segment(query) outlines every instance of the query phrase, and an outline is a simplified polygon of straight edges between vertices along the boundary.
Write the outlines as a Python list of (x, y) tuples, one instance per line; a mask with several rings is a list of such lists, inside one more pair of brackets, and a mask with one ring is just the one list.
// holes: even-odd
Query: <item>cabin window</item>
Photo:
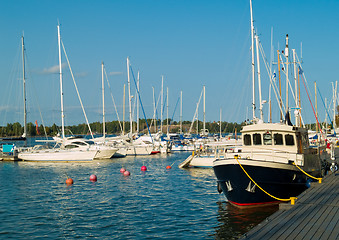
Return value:
[(263, 136), (264, 145), (272, 145), (272, 135), (269, 133), (264, 133)]
[(293, 146), (294, 144), (294, 140), (293, 135), (288, 134), (286, 135), (285, 136), (285, 142), (287, 146)]
[(276, 133), (275, 135), (274, 133), (274, 145), (283, 145), (283, 139), (282, 134), (280, 134)]
[(67, 145), (66, 144), (65, 149), (72, 149), (80, 147), (79, 146), (71, 144)]
[(253, 144), (256, 145), (261, 145), (262, 143), (261, 138), (261, 134), (256, 133), (258, 134), (253, 134)]
[(251, 135), (247, 134), (245, 135), (244, 136), (244, 145), (251, 145)]

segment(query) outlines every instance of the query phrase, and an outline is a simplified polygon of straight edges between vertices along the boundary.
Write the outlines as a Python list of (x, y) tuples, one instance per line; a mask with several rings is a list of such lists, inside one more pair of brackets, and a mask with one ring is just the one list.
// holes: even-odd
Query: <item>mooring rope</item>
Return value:
[(294, 165), (302, 172), (309, 177), (313, 178), (314, 179), (319, 181), (320, 184), (322, 182), (322, 178), (317, 178), (313, 176), (312, 176), (303, 170), (294, 162), (293, 161), (293, 165)]
[(261, 190), (266, 194), (271, 197), (277, 200), (282, 201), (291, 201), (291, 205), (294, 205), (295, 201), (298, 198), (294, 197), (290, 197), (289, 199), (284, 199), (276, 197), (272, 195), (259, 186), (250, 176), (243, 167), (240, 163), (238, 159), (239, 158), (236, 154), (234, 157), (238, 163), (239, 165), (250, 180)]

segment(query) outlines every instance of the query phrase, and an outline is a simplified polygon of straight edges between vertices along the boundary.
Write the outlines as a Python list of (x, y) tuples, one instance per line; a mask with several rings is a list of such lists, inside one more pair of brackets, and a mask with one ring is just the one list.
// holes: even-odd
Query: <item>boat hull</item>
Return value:
[(56, 151), (44, 150), (46, 151), (27, 152), (19, 153), (18, 158), (24, 161), (48, 162), (85, 162), (92, 161), (97, 152), (96, 150), (90, 151), (74, 151), (60, 150)]
[(111, 148), (113, 149), (102, 149), (98, 150), (94, 158), (95, 159), (109, 159), (113, 157), (114, 155), (118, 150), (119, 149), (115, 149)]
[(136, 145), (133, 145), (126, 147), (126, 155), (130, 155), (134, 156), (137, 155), (148, 155), (152, 154), (153, 148), (153, 146), (149, 146), (139, 145), (141, 146)]
[(127, 153), (126, 152), (126, 148), (124, 147), (120, 147), (118, 151), (114, 153), (113, 158), (121, 158), (126, 157)]
[[(307, 189), (307, 177), (294, 166), (290, 164), (272, 163), (268, 163), (251, 160), (242, 160), (241, 163), (247, 173), (258, 185), (268, 193), (280, 199), (288, 199), (291, 197), (295, 197)], [(218, 183), (218, 189), (221, 189), (230, 203), (239, 207), (252, 207), (273, 204), (278, 204), (280, 201), (271, 197), (256, 186), (249, 178), (239, 165), (233, 160), (216, 160), (213, 167)]]

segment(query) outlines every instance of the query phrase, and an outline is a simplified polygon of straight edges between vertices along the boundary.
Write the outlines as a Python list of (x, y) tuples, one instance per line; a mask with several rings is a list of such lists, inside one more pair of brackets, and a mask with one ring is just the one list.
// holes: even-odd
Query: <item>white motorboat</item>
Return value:
[(44, 162), (48, 161), (59, 162), (85, 162), (92, 161), (97, 153), (97, 150), (75, 149), (67, 149), (55, 148), (49, 149), (42, 145), (37, 145), (28, 151), (20, 152), (18, 158), (24, 161), (29, 161)]

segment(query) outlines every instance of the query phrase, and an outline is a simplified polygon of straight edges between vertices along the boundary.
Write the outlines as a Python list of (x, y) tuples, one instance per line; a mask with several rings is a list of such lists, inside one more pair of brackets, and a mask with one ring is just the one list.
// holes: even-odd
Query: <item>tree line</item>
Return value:
[[(232, 133), (236, 131), (239, 133), (244, 123), (226, 122), (221, 122), (221, 129), (220, 126), (220, 122), (214, 122), (205, 122), (206, 129), (212, 134), (221, 132), (224, 133)], [(54, 136), (61, 132), (61, 126), (56, 125), (55, 123), (51, 126), (45, 126), (41, 125), (37, 126), (30, 122), (27, 125), (27, 135), (30, 136)], [(5, 137), (22, 136), (25, 128), (18, 122), (13, 123), (9, 123), (5, 126), (0, 126), (0, 137)], [(119, 135), (123, 132), (126, 133), (130, 132), (130, 123), (125, 121), (125, 123), (117, 121), (113, 121), (105, 123), (106, 134), (112, 134)], [(149, 129), (153, 133), (159, 131), (161, 125), (159, 120), (155, 125), (151, 119), (147, 119), (147, 125), (145, 119), (139, 119), (139, 133), (148, 133)], [(90, 134), (87, 124), (83, 123), (77, 125), (65, 126), (65, 135), (85, 135)], [(194, 122), (191, 128), (191, 122), (189, 121), (182, 121), (182, 131), (185, 133), (191, 129), (191, 133), (197, 133), (197, 129), (200, 131), (203, 127), (203, 121)], [(103, 122), (94, 122), (90, 124), (91, 131), (95, 134), (103, 134)], [(176, 121), (172, 121), (168, 118), (169, 126), (168, 128), (170, 133), (178, 133), (180, 129), (180, 124)], [(162, 123), (162, 132), (167, 133), (167, 118)], [(133, 132), (136, 132), (137, 122), (132, 122)]]

